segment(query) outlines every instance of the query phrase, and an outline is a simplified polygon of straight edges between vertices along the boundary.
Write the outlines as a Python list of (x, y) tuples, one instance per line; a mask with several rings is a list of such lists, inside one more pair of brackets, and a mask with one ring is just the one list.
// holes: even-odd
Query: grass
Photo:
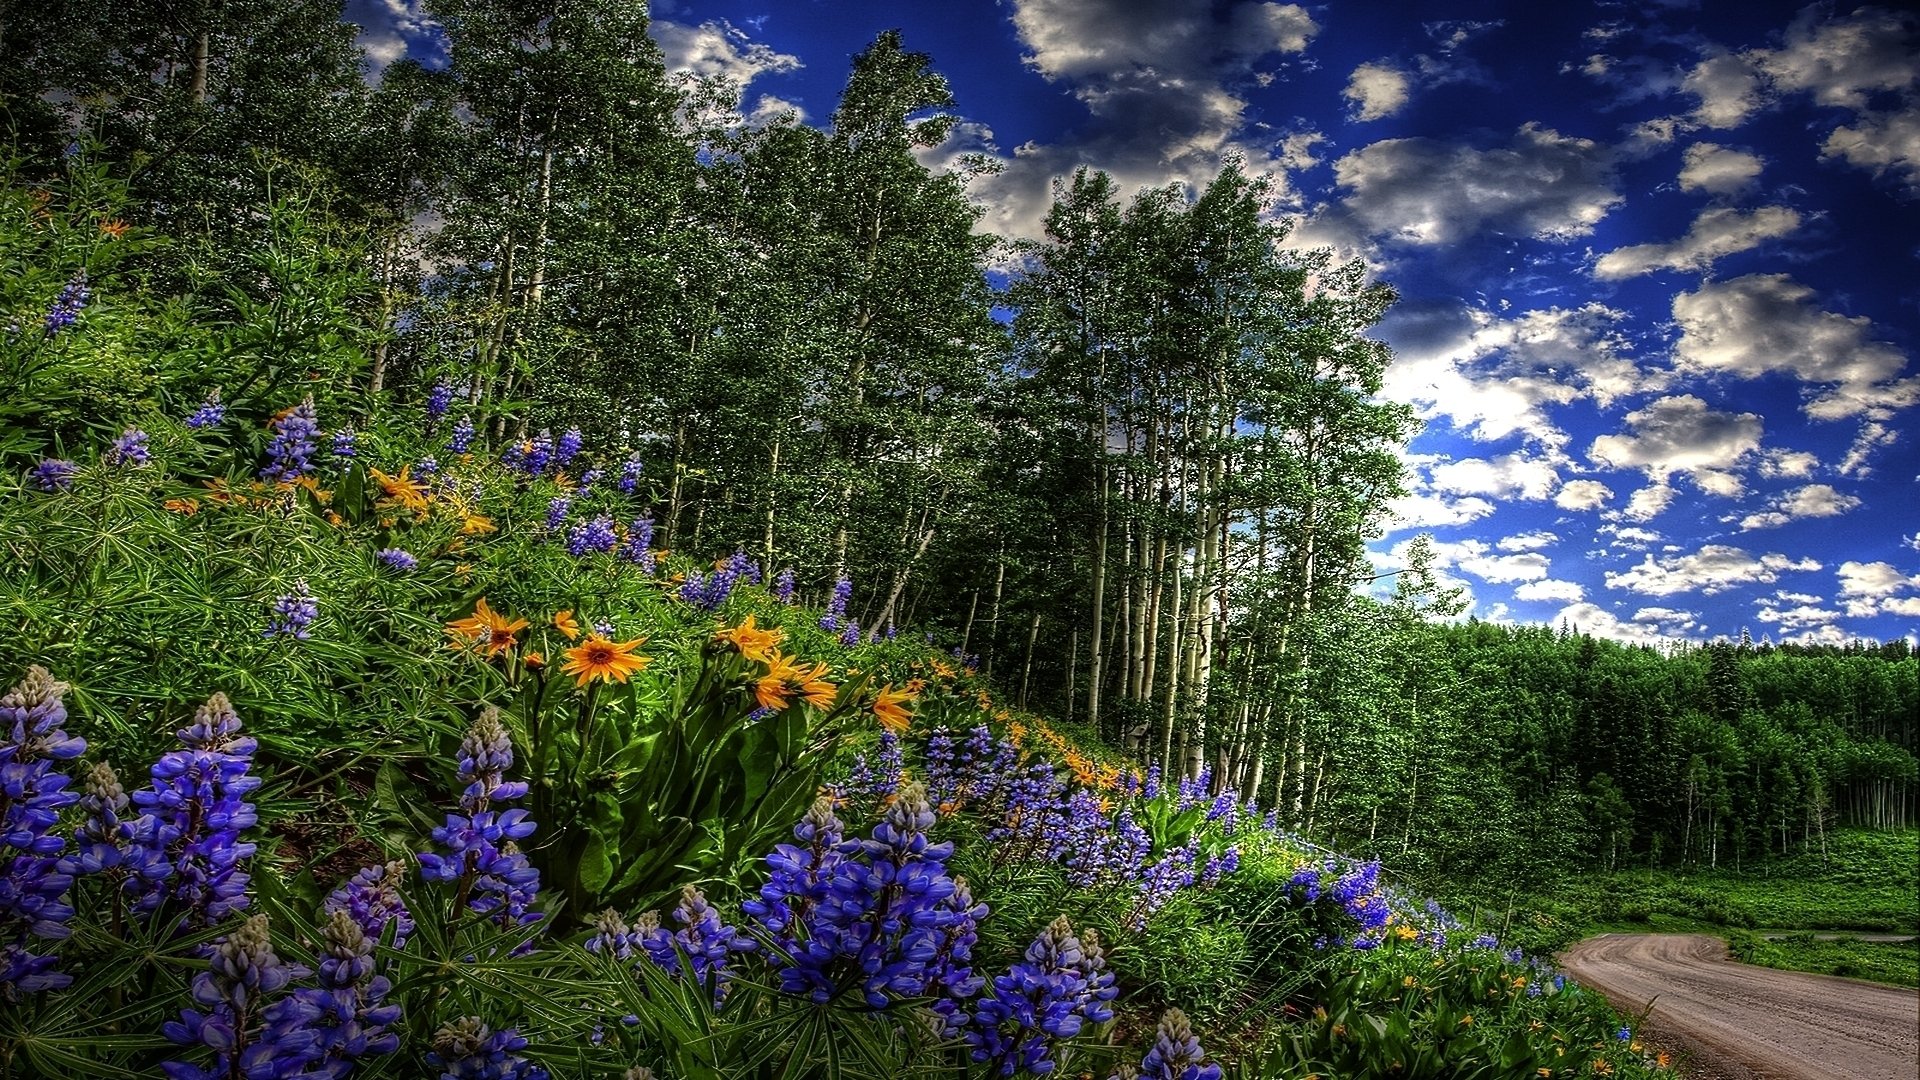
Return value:
[(1786, 970), (1800, 971), (1862, 979), (1920, 989), (1920, 941), (1878, 942), (1855, 939), (1820, 940), (1810, 932), (1800, 932), (1773, 941), (1759, 933), (1736, 932), (1728, 936), (1734, 956), (1745, 962)]

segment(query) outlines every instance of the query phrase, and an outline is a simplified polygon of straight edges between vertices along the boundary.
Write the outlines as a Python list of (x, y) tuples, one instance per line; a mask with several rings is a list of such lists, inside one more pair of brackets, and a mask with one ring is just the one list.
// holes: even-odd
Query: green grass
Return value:
[(1818, 940), (1809, 932), (1798, 933), (1779, 940), (1769, 940), (1760, 934), (1737, 932), (1728, 936), (1734, 956), (1746, 962), (1775, 968), (1864, 979), (1908, 987), (1920, 987), (1920, 942), (1874, 942), (1855, 939)]

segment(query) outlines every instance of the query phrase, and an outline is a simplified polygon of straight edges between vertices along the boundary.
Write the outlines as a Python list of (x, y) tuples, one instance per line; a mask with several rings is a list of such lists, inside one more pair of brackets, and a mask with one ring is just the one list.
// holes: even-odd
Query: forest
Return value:
[[(214, 1008), (222, 989), (180, 973), (207, 950), (304, 957), (369, 1032), (398, 1022), (371, 992), (376, 954), (409, 1015), (414, 1066), (533, 1076), (511, 1031), (476, 1019), (551, 993), (529, 1052), (557, 1075), (655, 1075), (610, 1063), (628, 1049), (688, 1049), (661, 1076), (803, 1076), (822, 1062), (906, 1060), (946, 1035), (992, 1075), (1042, 1074), (1082, 1029), (1140, 1037), (1160, 1055), (1138, 1069), (1096, 1049), (1077, 1060), (1088, 1075), (1216, 1076), (1187, 1020), (1144, 1013), (1187, 994), (1187, 1009), (1218, 1025), (1236, 1075), (1373, 1075), (1372, 1055), (1432, 1054), (1435, 1070), (1492, 1055), (1513, 1076), (1556, 1075), (1521, 1014), (1551, 977), (1503, 949), (1482, 946), (1457, 964), (1463, 1001), (1502, 979), (1513, 1022), (1481, 1043), (1445, 998), (1385, 1006), (1402, 968), (1365, 968), (1379, 986), (1339, 1009), (1401, 1008), (1360, 1046), (1322, 1009), (1303, 1032), (1269, 1039), (1261, 1005), (1300, 993), (1329, 938), (1377, 944), (1459, 924), (1384, 895), (1460, 884), (1544, 885), (1571, 874), (1650, 866), (1737, 869), (1825, 848), (1830, 832), (1912, 829), (1920, 799), (1920, 661), (1906, 641), (1844, 647), (1757, 644), (1745, 637), (1659, 649), (1597, 639), (1575, 627), (1508, 626), (1463, 618), (1425, 543), (1383, 575), (1366, 555), (1402, 489), (1412, 411), (1380, 395), (1391, 350), (1369, 334), (1396, 298), (1360, 264), (1284, 246), (1271, 189), (1255, 171), (1231, 164), (1202, 189), (1124, 190), (1084, 168), (1060, 182), (1038, 241), (991, 237), (967, 196), (976, 160), (938, 161), (956, 102), (934, 59), (883, 32), (854, 59), (837, 109), (821, 122), (743, 116), (737, 87), (668, 71), (634, 4), (435, 0), (446, 63), (401, 59), (373, 76), (337, 1), (25, 5), (0, 22), (0, 683), (17, 681), (8, 769), (70, 758), (37, 727), (54, 710), (121, 769), (33, 805), (9, 790), (6, 843), (19, 847), (11, 879), (46, 881), (61, 846), (131, 855), (130, 768), (180, 753), (218, 753), (234, 824), (271, 830), (236, 857), (232, 834), (181, 922), (163, 924), (172, 903), (132, 874), (124, 889), (70, 894), (65, 917), (0, 893), (7, 1005), (62, 986), (27, 945), (72, 912), (111, 909), (74, 949), (100, 992), (143, 962), (152, 999)], [(383, 860), (417, 836), (482, 845), (498, 876), (454, 856), (419, 856), (457, 890), (451, 911), (270, 943), (255, 926), (215, 939), (223, 918), (247, 907), (233, 859), (254, 856), (255, 909), (320, 925), (337, 904), (325, 872), (380, 886)], [(393, 1036), (306, 1045), (280, 1036), (291, 1007), (173, 1023), (171, 1042), (201, 1041), (212, 1064), (167, 1065), (167, 1076), (417, 1075), (356, 1060)], [(142, 1075), (165, 1039), (130, 1034), (85, 1048), (95, 1025), (134, 1030), (140, 1006), (115, 997), (104, 1014), (70, 990), (32, 1028), (0, 1020), (0, 1075)], [(844, 969), (794, 962), (753, 983), (745, 956), (773, 957), (841, 851), (842, 902), (904, 903), (890, 873), (936, 882), (889, 932), (849, 916)], [(1078, 992), (1037, 1035), (989, 1003), (1015, 991), (1021, 964), (1079, 972)], [(976, 931), (981, 956), (1013, 957), (1007, 985), (924, 969), (974, 946), (976, 916), (944, 847), (998, 917), (1031, 921)], [(533, 934), (572, 934), (568, 962), (652, 955), (586, 985), (536, 965)], [(1658, 1070), (1600, 1001), (1565, 1006), (1605, 1042), (1607, 1068)], [(1273, 942), (1207, 925), (1255, 897), (1301, 908)], [(1132, 860), (1064, 871), (1036, 854), (1109, 833)], [(856, 986), (866, 1009), (832, 1021), (777, 1002), (809, 988)], [(720, 933), (715, 903), (760, 905), (758, 943)], [(481, 839), (495, 803), (559, 831)], [(989, 761), (1061, 764), (1032, 790), (994, 779)], [(934, 1026), (886, 1025), (892, 1000), (940, 999)], [(885, 932), (934, 934), (880, 975)], [(158, 814), (171, 804), (156, 766), (132, 806)], [(564, 1012), (596, 993), (606, 1031)]]

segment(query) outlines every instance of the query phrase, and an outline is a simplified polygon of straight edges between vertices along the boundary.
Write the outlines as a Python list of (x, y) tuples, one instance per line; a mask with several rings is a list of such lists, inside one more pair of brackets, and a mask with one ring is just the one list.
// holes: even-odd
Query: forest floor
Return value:
[(1604, 993), (1623, 1013), (1649, 1015), (1638, 1027), (1653, 1045), (1679, 1050), (1692, 1076), (1705, 1080), (1907, 1080), (1920, 1073), (1920, 994), (1856, 980), (1755, 967), (1732, 959), (1724, 942), (1709, 935), (1649, 934), (1607, 934), (1581, 941), (1558, 958), (1563, 969), (1584, 984)]

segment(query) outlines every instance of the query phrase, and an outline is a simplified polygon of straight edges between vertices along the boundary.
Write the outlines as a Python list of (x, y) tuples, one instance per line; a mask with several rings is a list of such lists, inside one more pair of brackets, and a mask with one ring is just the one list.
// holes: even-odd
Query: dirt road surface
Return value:
[(1602, 991), (1620, 1010), (1636, 1016), (1653, 1003), (1647, 1030), (1652, 1043), (1682, 1049), (1697, 1067), (1696, 1075), (1721, 1080), (1913, 1080), (1920, 1075), (1920, 992), (1860, 981), (1758, 967), (1732, 961), (1722, 940), (1705, 935), (1609, 934), (1582, 941), (1560, 956), (1561, 968), (1583, 985)]

